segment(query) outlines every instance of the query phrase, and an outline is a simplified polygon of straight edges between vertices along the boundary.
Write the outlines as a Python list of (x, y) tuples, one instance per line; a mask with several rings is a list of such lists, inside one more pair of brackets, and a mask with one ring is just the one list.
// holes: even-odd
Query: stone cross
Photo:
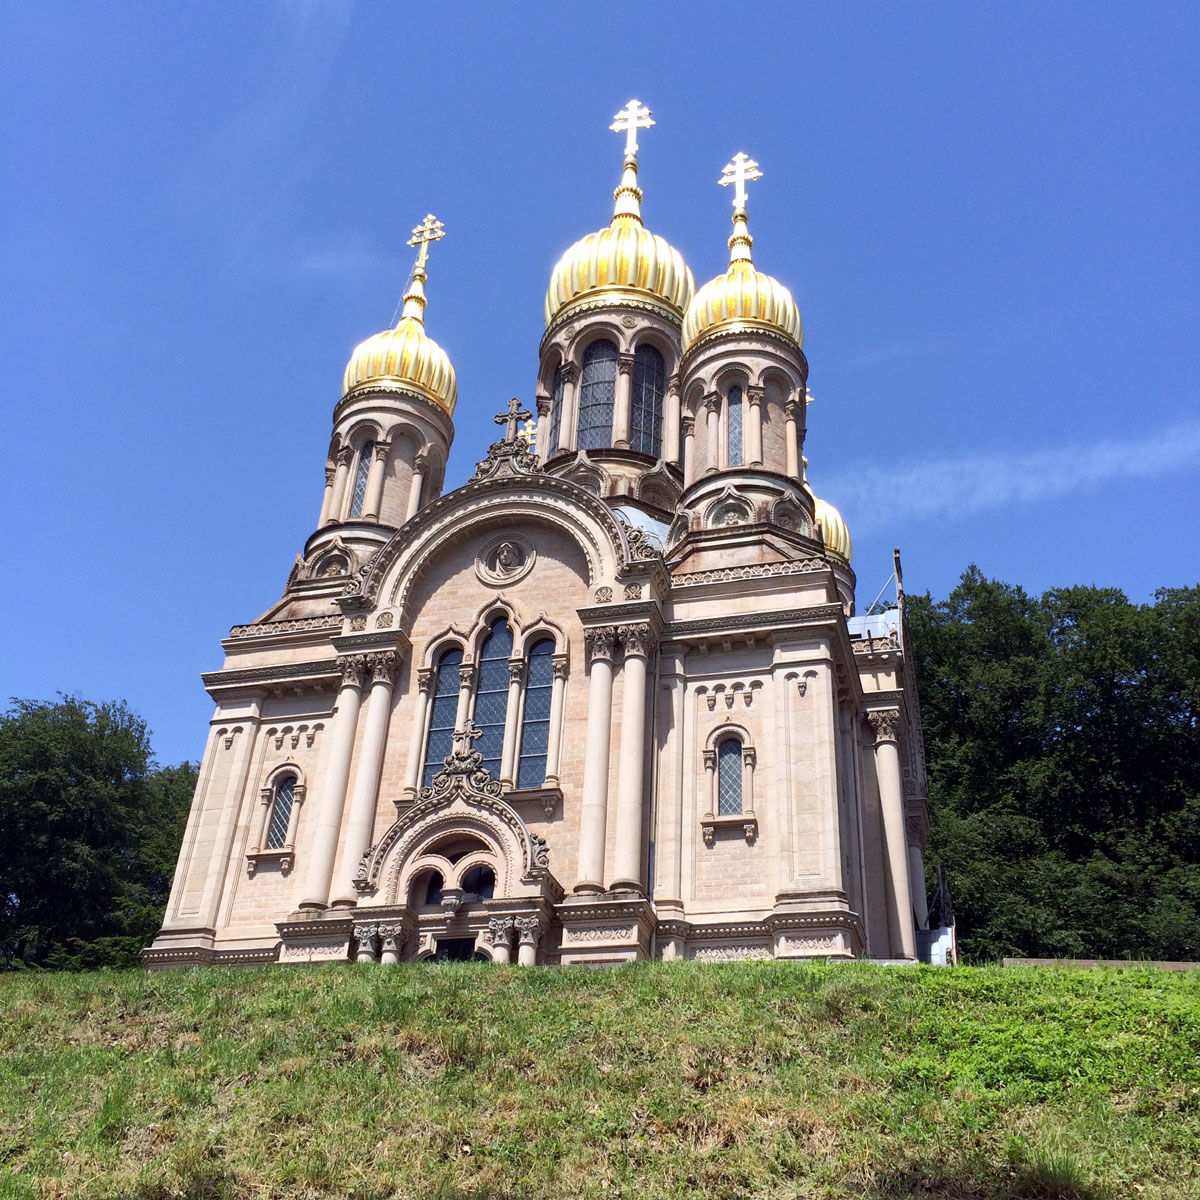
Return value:
[(745, 186), (747, 182), (762, 178), (762, 173), (759, 169), (759, 164), (742, 152), (738, 152), (724, 169), (722, 177), (717, 182), (722, 186), (735, 185), (733, 205), (735, 209), (745, 208), (747, 196)]
[(483, 736), (483, 731), (479, 729), (473, 720), (468, 719), (463, 729), (454, 730), (451, 757), (465, 757), (472, 752), (473, 742)]
[(636, 156), (638, 148), (637, 141), (637, 130), (652, 127), (655, 123), (651, 118), (651, 111), (635, 99), (631, 99), (625, 107), (615, 115), (613, 123), (609, 128), (613, 131), (626, 133), (626, 144), (625, 151), (626, 157)]
[(432, 214), (427, 214), (422, 223), (413, 229), (413, 236), (406, 242), (410, 246), (419, 246), (416, 267), (423, 268), (427, 260), (428, 247), (431, 242), (439, 240), (445, 236), (443, 223), (437, 220)]
[(514, 397), (509, 401), (507, 413), (495, 415), (494, 419), (496, 424), (506, 426), (504, 441), (509, 442), (516, 440), (518, 423), (522, 421), (528, 421), (532, 419), (531, 412), (520, 407), (520, 402), (518, 398)]

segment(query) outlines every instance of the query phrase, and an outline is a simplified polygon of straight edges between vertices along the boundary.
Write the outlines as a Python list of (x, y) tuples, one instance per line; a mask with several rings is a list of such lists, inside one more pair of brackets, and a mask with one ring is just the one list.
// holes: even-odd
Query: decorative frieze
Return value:
[(697, 961), (710, 962), (770, 961), (774, 956), (770, 948), (765, 946), (729, 945), (731, 946), (708, 946), (696, 947), (688, 956)]
[(338, 617), (317, 616), (279, 621), (233, 626), (228, 637), (235, 639), (266, 636), (273, 636), (301, 632), (335, 631), (342, 627), (342, 618)]

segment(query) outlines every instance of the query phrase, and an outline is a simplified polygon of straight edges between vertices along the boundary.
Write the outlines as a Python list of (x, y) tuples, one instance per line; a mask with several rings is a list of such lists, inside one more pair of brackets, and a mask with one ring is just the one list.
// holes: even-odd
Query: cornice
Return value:
[(336, 658), (330, 658), (273, 666), (265, 665), (253, 668), (215, 671), (202, 674), (201, 679), (207, 690), (251, 686), (269, 686), (273, 683), (335, 678), (340, 679), (341, 671)]

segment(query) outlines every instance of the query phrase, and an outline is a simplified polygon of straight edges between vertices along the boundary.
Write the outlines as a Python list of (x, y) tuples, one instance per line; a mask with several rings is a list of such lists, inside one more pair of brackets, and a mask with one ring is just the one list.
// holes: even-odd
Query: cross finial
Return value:
[(638, 148), (637, 141), (637, 130), (652, 127), (655, 123), (651, 118), (651, 111), (635, 99), (631, 99), (625, 107), (616, 114), (610, 128), (614, 132), (625, 132), (626, 138), (625, 157), (636, 156)]
[(532, 420), (532, 412), (522, 408), (518, 398), (514, 397), (508, 403), (507, 413), (497, 414), (494, 418), (495, 423), (506, 426), (504, 442), (516, 441), (517, 436), (517, 427), (519, 422)]
[(427, 260), (429, 243), (439, 240), (445, 236), (443, 223), (439, 221), (431, 214), (427, 214), (422, 223), (413, 229), (412, 236), (406, 244), (419, 247), (415, 269), (423, 269)]
[(724, 169), (722, 177), (717, 182), (722, 186), (734, 185), (735, 189), (733, 203), (734, 209), (745, 209), (747, 196), (745, 186), (747, 182), (762, 178), (762, 173), (759, 169), (759, 164), (742, 152), (738, 152)]
[(468, 719), (462, 729), (456, 729), (453, 734), (452, 749), (451, 757), (463, 757), (469, 755), (473, 748), (473, 742), (483, 736), (483, 731), (479, 729), (473, 720)]

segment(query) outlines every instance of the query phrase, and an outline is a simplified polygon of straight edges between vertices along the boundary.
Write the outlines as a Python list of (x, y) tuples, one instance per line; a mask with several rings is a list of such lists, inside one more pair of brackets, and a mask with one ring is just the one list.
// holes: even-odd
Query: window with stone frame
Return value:
[(743, 811), (743, 744), (738, 737), (726, 737), (717, 746), (717, 816), (739, 816)]
[(742, 465), (744, 456), (743, 443), (743, 394), (741, 386), (730, 386), (727, 395), (727, 418), (726, 422), (727, 444), (727, 466), (731, 467)]
[(513, 647), (512, 633), (506, 619), (502, 617), (493, 622), (490, 631), (481, 648), (474, 709), (474, 722), (482, 734), (475, 746), (482, 756), (484, 769), (496, 778), (500, 777), (503, 751), (509, 684), (509, 660)]
[(438, 661), (432, 699), (424, 765), (422, 776), (422, 786), (429, 786), (434, 778), (443, 768), (444, 759), (451, 753), (456, 722), (458, 697), (460, 688), (460, 669), (463, 659), (462, 648), (454, 647), (442, 653)]
[(553, 656), (556, 643), (547, 637), (536, 642), (529, 650), (525, 680), (524, 708), (519, 749), (516, 788), (538, 788), (544, 785), (549, 744), (551, 704), (553, 688)]
[(618, 349), (614, 342), (604, 339), (589, 344), (584, 354), (579, 390), (578, 419), (576, 437), (576, 449), (604, 448), (611, 445), (618, 365)]
[(295, 775), (285, 774), (278, 779), (274, 786), (265, 848), (271, 850), (281, 849), (286, 845), (297, 780)]
[(374, 440), (366, 440), (360, 450), (350, 511), (350, 517), (357, 517), (362, 515), (371, 463), (375, 444)]
[(555, 368), (552, 384), (550, 424), (548, 438), (548, 445), (543, 448), (545, 458), (552, 457), (557, 450), (561, 433), (563, 414), (564, 374), (561, 364)]
[(665, 372), (664, 356), (655, 348), (647, 343), (637, 347), (633, 369), (630, 435), (632, 450), (657, 457), (661, 453)]

